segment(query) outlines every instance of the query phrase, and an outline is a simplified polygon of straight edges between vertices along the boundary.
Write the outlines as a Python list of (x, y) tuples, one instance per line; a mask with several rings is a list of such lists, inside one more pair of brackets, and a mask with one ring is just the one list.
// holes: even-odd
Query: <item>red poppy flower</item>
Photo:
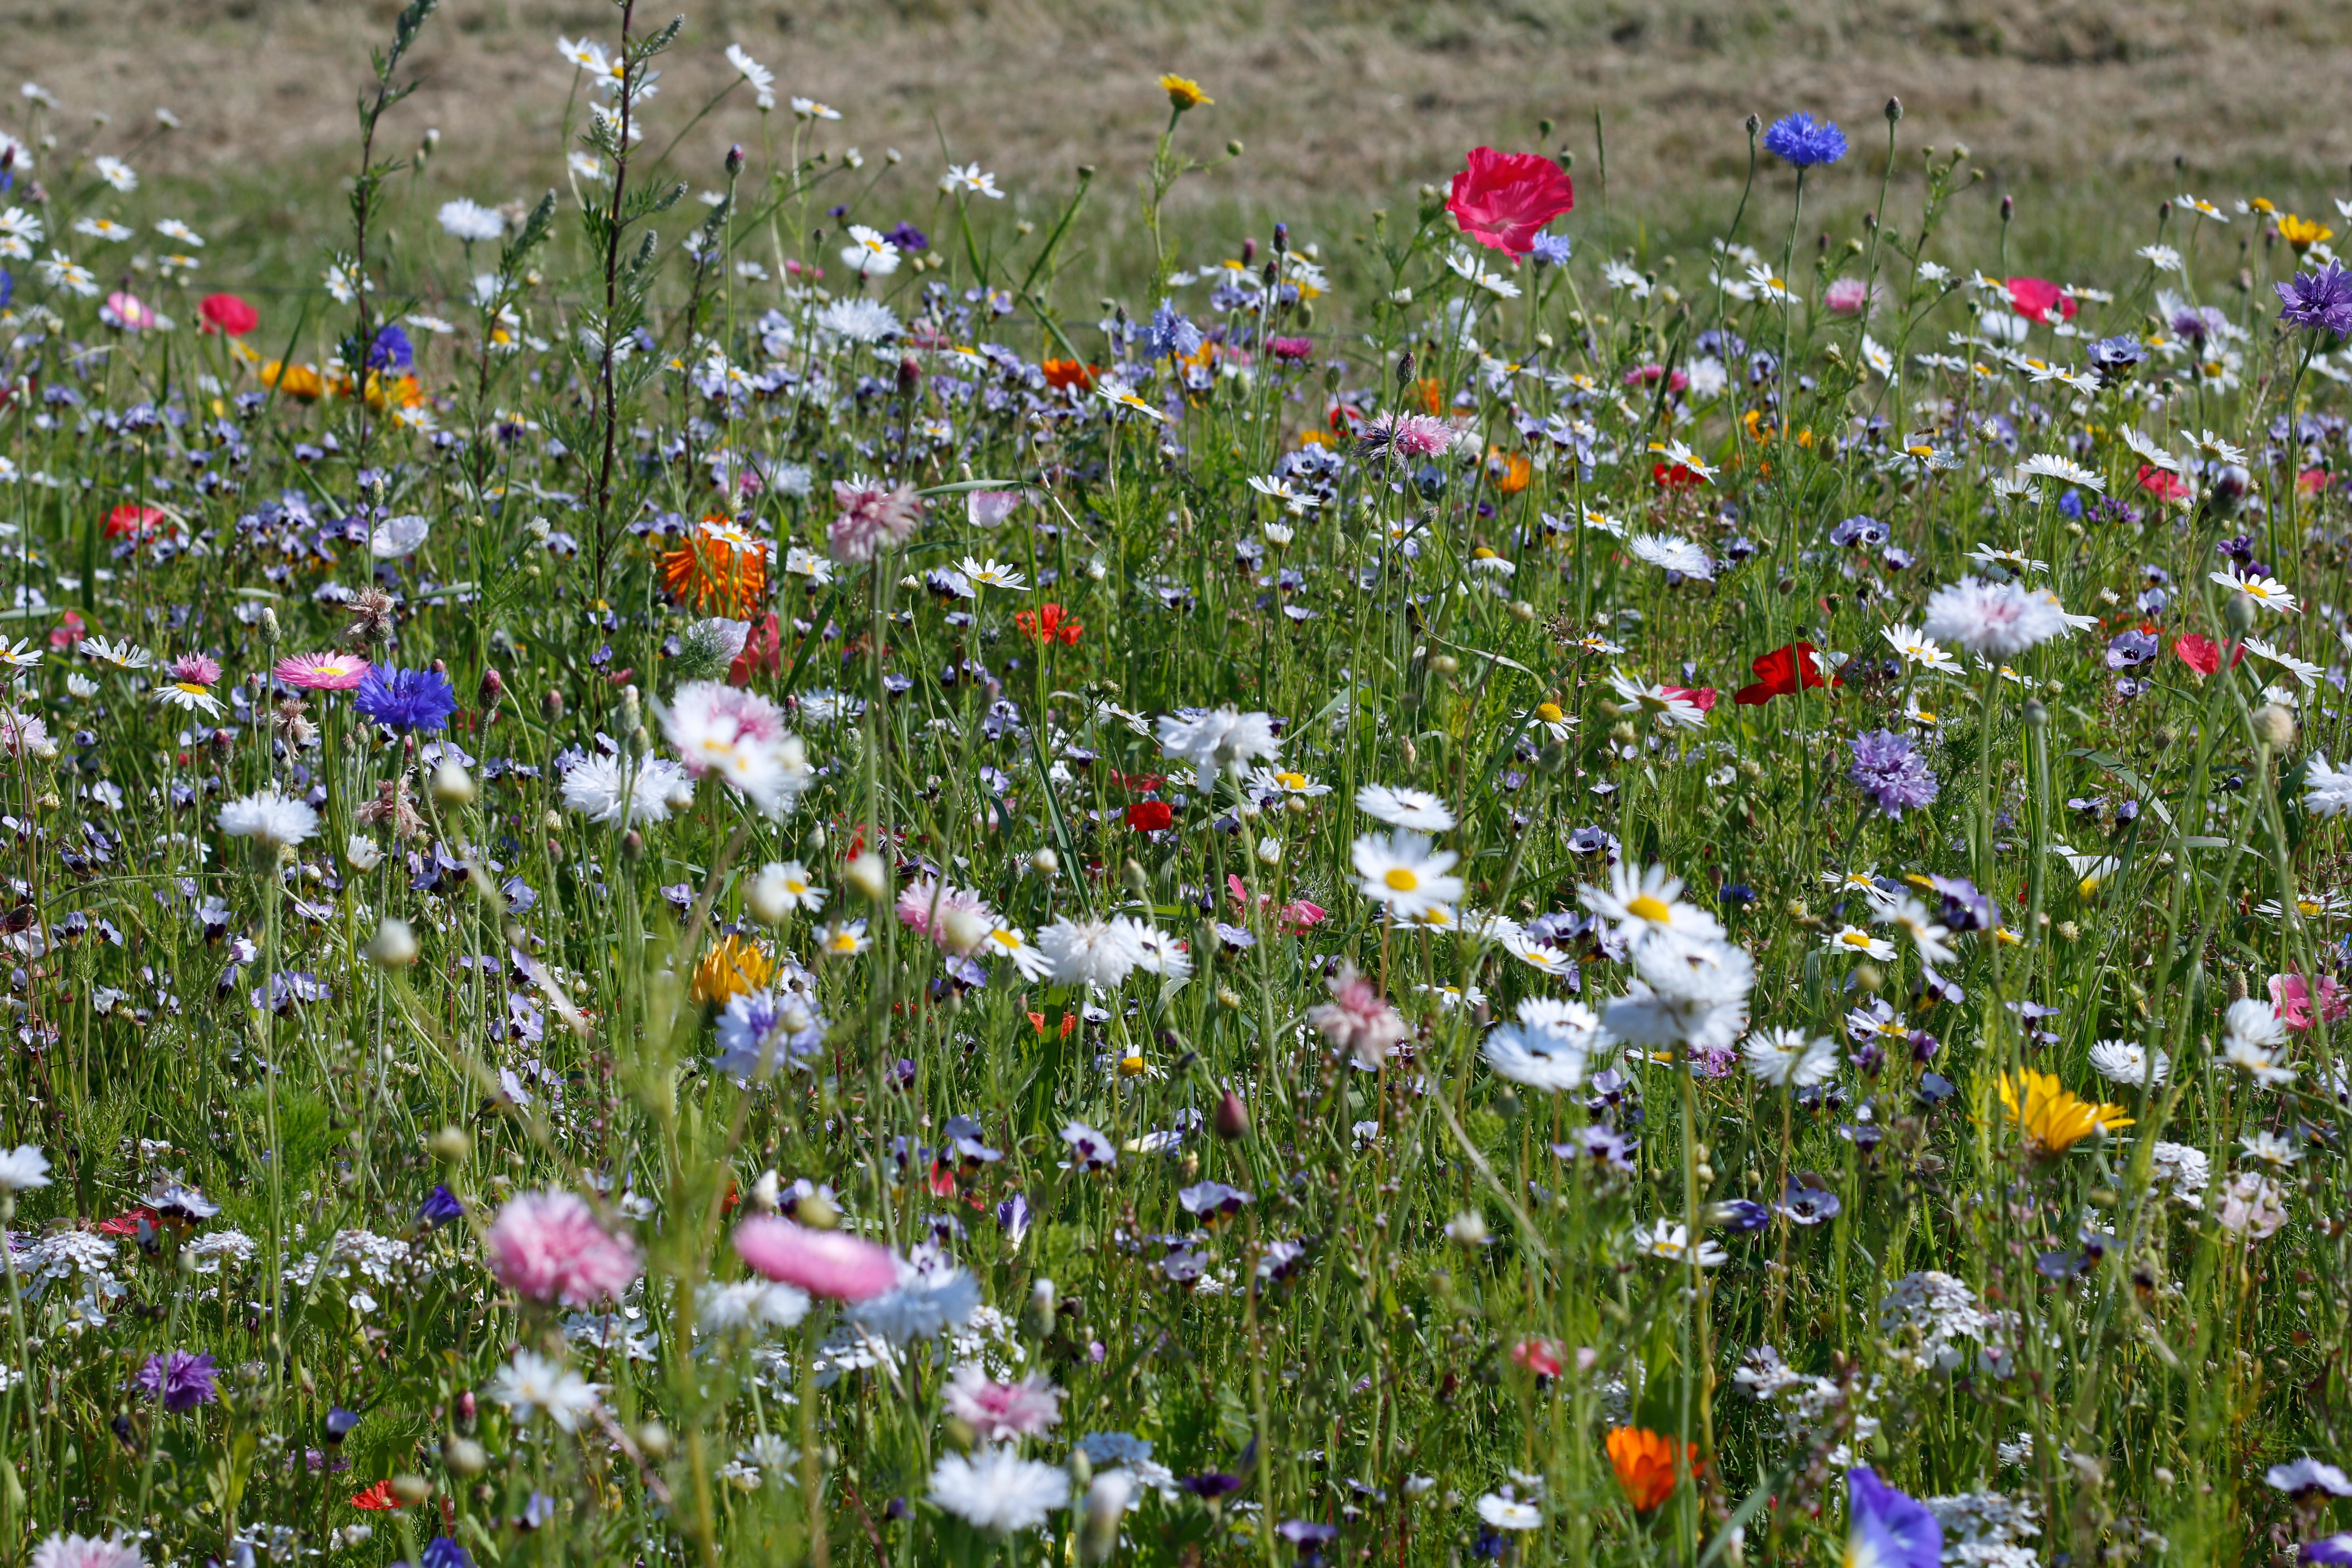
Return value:
[(1126, 808), (1125, 818), (1129, 826), (1138, 831), (1153, 832), (1167, 830), (1173, 823), (1172, 808), (1168, 803), (1158, 801), (1144, 801), (1130, 805)]
[(2147, 465), (2140, 465), (2137, 471), (2137, 481), (2141, 488), (2160, 500), (2168, 501), (2184, 500), (2191, 495), (2190, 486), (2179, 475)]
[[(2183, 634), (2174, 642), (2173, 650), (2182, 662), (2200, 675), (2211, 675), (2219, 669), (2221, 661), (2221, 647), (2210, 639), (2196, 634)], [(2242, 660), (2245, 650), (2241, 644), (2233, 647), (2231, 663), (2234, 669)]]
[(221, 333), (232, 338), (241, 337), (256, 329), (259, 322), (258, 312), (254, 307), (234, 294), (217, 293), (203, 298), (198, 308), (202, 331)]
[(392, 1491), (388, 1479), (380, 1479), (365, 1489), (351, 1497), (348, 1501), (352, 1507), (367, 1511), (382, 1511), (395, 1510), (399, 1505)]
[(142, 1205), (134, 1207), (121, 1215), (95, 1223), (93, 1229), (100, 1234), (118, 1237), (134, 1237), (139, 1234), (142, 1221), (151, 1227), (160, 1225), (161, 1216), (154, 1209)]
[(1512, 1347), (1511, 1358), (1514, 1363), (1542, 1376), (1557, 1377), (1564, 1368), (1559, 1348), (1556, 1342), (1537, 1338), (1520, 1340)]
[(1663, 489), (1690, 489), (1705, 482), (1700, 475), (1687, 466), (1659, 461), (1653, 465), (1653, 480)]
[(1066, 611), (1058, 603), (1048, 602), (1037, 611), (1016, 612), (1014, 618), (1018, 629), (1024, 634), (1042, 643), (1058, 641), (1073, 647), (1078, 642), (1085, 629), (1081, 624), (1067, 618)]
[(2049, 313), (2054, 307), (2061, 321), (2072, 320), (2077, 310), (2077, 301), (2055, 284), (2043, 279), (2026, 278), (2011, 278), (2006, 280), (2011, 304), (2017, 313), (2037, 322), (2047, 324), (2050, 319)]
[(59, 625), (49, 631), (48, 639), (51, 647), (62, 651), (71, 649), (88, 636), (88, 627), (78, 611), (68, 610)]
[(105, 532), (110, 538), (143, 537), (167, 521), (166, 513), (156, 508), (138, 503), (124, 503), (112, 508), (105, 521)]
[[(1817, 648), (1808, 641), (1798, 641), (1753, 659), (1750, 669), (1760, 679), (1755, 683), (1738, 689), (1734, 700), (1740, 705), (1760, 705), (1778, 696), (1795, 694), (1800, 689), (1800, 679), (1803, 688), (1819, 688), (1825, 684), (1821, 673)], [(1832, 676), (1826, 684), (1842, 687), (1842, 678)]]
[(1556, 216), (1573, 208), (1574, 195), (1570, 179), (1551, 159), (1534, 153), (1505, 154), (1486, 146), (1470, 152), (1466, 167), (1453, 177), (1447, 207), (1464, 233), (1481, 244), (1515, 257), (1528, 254), (1538, 233)]
[(743, 648), (731, 662), (728, 679), (730, 686), (746, 687), (756, 673), (777, 674), (780, 664), (780, 622), (777, 614), (771, 613), (752, 620)]

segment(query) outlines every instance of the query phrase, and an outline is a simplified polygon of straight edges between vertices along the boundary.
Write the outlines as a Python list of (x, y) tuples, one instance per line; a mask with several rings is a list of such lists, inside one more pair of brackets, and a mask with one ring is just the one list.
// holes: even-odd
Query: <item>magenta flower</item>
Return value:
[(1376, 1065), (1408, 1036), (1407, 1025), (1371, 984), (1349, 964), (1343, 964), (1339, 973), (1327, 983), (1333, 1001), (1309, 1010), (1307, 1019), (1338, 1051), (1351, 1055), (1367, 1065)]
[(135, 1376), (136, 1385), (151, 1395), (159, 1397), (165, 1410), (178, 1414), (217, 1401), (214, 1356), (176, 1351), (152, 1356)]
[(289, 657), (278, 661), (272, 671), (278, 679), (296, 689), (313, 690), (341, 690), (358, 688), (372, 668), (368, 661), (354, 655), (338, 652), (327, 652), (312, 655)]
[(1059, 1424), (1062, 1393), (1043, 1373), (1032, 1373), (1015, 1384), (993, 1382), (978, 1363), (961, 1367), (943, 1392), (947, 1412), (973, 1428), (982, 1440), (993, 1442), (1042, 1435)]
[(217, 661), (203, 655), (190, 654), (175, 658), (168, 668), (171, 679), (207, 687), (219, 680), (223, 671)]
[(732, 1238), (736, 1249), (751, 1268), (770, 1279), (793, 1285), (816, 1295), (855, 1303), (883, 1294), (894, 1288), (898, 1278), (896, 1262), (887, 1248), (867, 1241), (833, 1232), (810, 1229), (777, 1216), (755, 1216), (738, 1226)]
[(642, 1267), (635, 1244), (608, 1233), (585, 1200), (569, 1192), (551, 1190), (520, 1194), (501, 1210), (486, 1238), (492, 1273), (503, 1283), (532, 1300), (580, 1308), (617, 1298), (638, 1278)]
[(1372, 418), (1364, 425), (1363, 441), (1372, 450), (1391, 449), (1402, 458), (1417, 459), (1438, 456), (1453, 445), (1455, 429), (1444, 420), (1427, 416), (1393, 412)]

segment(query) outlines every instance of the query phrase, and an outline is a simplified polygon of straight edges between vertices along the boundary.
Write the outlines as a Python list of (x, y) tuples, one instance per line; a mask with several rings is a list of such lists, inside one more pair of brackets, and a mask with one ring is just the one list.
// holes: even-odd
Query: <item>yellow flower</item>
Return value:
[(1208, 96), (1194, 79), (1172, 74), (1164, 74), (1159, 79), (1159, 85), (1168, 95), (1173, 109), (1180, 113), (1199, 106), (1213, 104), (1215, 100)]
[(2330, 239), (2333, 236), (2332, 229), (2315, 220), (2310, 220), (2290, 214), (2279, 219), (2277, 225), (2279, 234), (2299, 256), (2312, 246)]
[(695, 1003), (722, 1005), (735, 996), (763, 988), (778, 971), (776, 961), (740, 935), (730, 934), (717, 942), (697, 965), (690, 994)]
[(2083, 1100), (2064, 1089), (2054, 1076), (2021, 1069), (2024, 1102), (2020, 1108), (2018, 1088), (2004, 1072), (1998, 1084), (2003, 1108), (2029, 1142), (2046, 1152), (2061, 1153), (2091, 1134), (2133, 1125), (2133, 1119), (2123, 1114), (2123, 1107)]

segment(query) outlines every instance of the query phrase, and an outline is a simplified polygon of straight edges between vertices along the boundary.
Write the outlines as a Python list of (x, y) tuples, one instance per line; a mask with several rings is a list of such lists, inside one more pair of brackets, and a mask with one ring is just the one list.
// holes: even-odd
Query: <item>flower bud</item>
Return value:
[(1234, 1142), (1245, 1137), (1250, 1131), (1251, 1122), (1247, 1106), (1236, 1092), (1228, 1088), (1216, 1106), (1213, 1118), (1213, 1128), (1216, 1136), (1223, 1141)]
[(259, 625), (261, 640), (266, 647), (275, 647), (281, 639), (282, 630), (274, 607), (264, 606)]
[(1899, 123), (1904, 115), (1904, 107), (1899, 97), (1889, 97), (1885, 109), (1885, 117), (1890, 124)]
[(815, 1194), (800, 1199), (793, 1206), (793, 1218), (801, 1225), (810, 1229), (831, 1230), (838, 1225), (839, 1212), (835, 1205), (821, 1194)]
[(1039, 876), (1050, 879), (1057, 874), (1059, 868), (1059, 858), (1057, 853), (1049, 847), (1043, 847), (1032, 853), (1029, 859), (1030, 868)]
[(2225, 624), (2233, 634), (2241, 636), (2252, 628), (2255, 618), (2255, 605), (2251, 596), (2242, 591), (2232, 595), (2224, 608)]
[(1086, 1493), (1077, 1542), (1079, 1561), (1092, 1568), (1108, 1562), (1117, 1548), (1121, 1519), (1132, 1496), (1133, 1481), (1129, 1470), (1116, 1469), (1093, 1477)]
[(353, 871), (362, 874), (372, 871), (383, 861), (383, 855), (380, 847), (364, 836), (354, 834), (349, 838), (344, 856), (345, 860)]
[(395, 917), (385, 917), (365, 951), (365, 956), (381, 967), (389, 970), (404, 969), (416, 963), (420, 951), (418, 942), (408, 922)]
[(745, 149), (739, 143), (730, 145), (724, 160), (725, 172), (730, 179), (740, 174), (746, 160)]
[(432, 1486), (424, 1477), (412, 1473), (402, 1473), (392, 1478), (390, 1483), (392, 1491), (404, 1506), (414, 1507), (425, 1501), (431, 1495)]
[(445, 806), (465, 805), (475, 800), (477, 792), (474, 782), (463, 765), (451, 757), (444, 757), (436, 765), (430, 778), (430, 790), (436, 802)]
[(2277, 704), (2268, 704), (2252, 713), (2252, 725), (2258, 743), (2274, 752), (2283, 752), (2294, 746), (2296, 731), (2294, 716), (2290, 710)]
[(478, 705), (486, 711), (496, 707), (501, 699), (504, 691), (504, 679), (496, 668), (485, 667), (478, 686)]
[(451, 1124), (444, 1126), (432, 1136), (428, 1145), (431, 1152), (445, 1163), (453, 1164), (463, 1163), (470, 1155), (473, 1144), (470, 1136), (463, 1128)]
[(850, 862), (845, 871), (845, 879), (859, 895), (873, 903), (879, 904), (887, 900), (889, 890), (888, 868), (879, 856), (869, 850), (859, 855)]
[(672, 1436), (666, 1425), (656, 1419), (648, 1419), (638, 1427), (635, 1436), (640, 1449), (648, 1457), (657, 1461), (667, 1458), (672, 1448)]
[(488, 1455), (483, 1445), (473, 1439), (453, 1435), (444, 1439), (441, 1451), (444, 1466), (451, 1474), (463, 1478), (469, 1478), (482, 1474), (488, 1467)]

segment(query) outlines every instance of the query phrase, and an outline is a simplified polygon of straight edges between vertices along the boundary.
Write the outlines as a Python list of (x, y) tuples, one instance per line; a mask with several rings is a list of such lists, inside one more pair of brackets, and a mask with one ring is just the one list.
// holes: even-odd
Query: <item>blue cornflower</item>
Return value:
[(1847, 143), (1836, 123), (1824, 120), (1817, 121), (1809, 112), (1796, 111), (1782, 116), (1765, 132), (1762, 139), (1763, 148), (1798, 169), (1835, 163), (1846, 153)]
[(405, 372), (414, 365), (414, 349), (408, 338), (397, 324), (386, 324), (375, 334), (367, 352), (366, 362), (368, 369), (379, 371), (389, 370)]
[(2146, 631), (2135, 627), (2126, 629), (2112, 639), (2106, 651), (2105, 661), (2110, 670), (2121, 670), (2147, 663), (2156, 658), (2159, 645), (2157, 637)]
[(1849, 771), (1850, 780), (1889, 817), (1900, 817), (1905, 811), (1923, 808), (1937, 799), (1940, 784), (1906, 738), (1882, 729), (1862, 734), (1849, 742), (1853, 760)]
[(14, 277), (4, 268), (0, 268), (0, 308), (5, 308), (13, 297)]
[(1941, 1527), (1933, 1513), (1915, 1499), (1882, 1482), (1869, 1467), (1857, 1467), (1849, 1471), (1849, 1536), (1844, 1561), (1857, 1568), (1935, 1568), (1941, 1559)]
[(435, 1228), (438, 1228), (461, 1217), (464, 1212), (461, 1201), (444, 1184), (436, 1184), (420, 1205), (417, 1217), (423, 1223)]
[(889, 243), (903, 253), (914, 253), (927, 250), (930, 247), (928, 237), (910, 223), (901, 221), (884, 236)]
[(2088, 354), (2091, 364), (2105, 385), (2127, 377), (2147, 356), (2147, 348), (2137, 339), (2126, 333), (2097, 340), (2089, 346)]
[(437, 1536), (428, 1542), (420, 1554), (422, 1568), (475, 1568), (469, 1553), (450, 1537)]
[(1141, 342), (1149, 359), (1189, 356), (1198, 352), (1203, 341), (1202, 332), (1167, 300), (1163, 300), (1142, 331)]
[(2284, 303), (2279, 318), (2284, 323), (2305, 330), (2331, 331), (2340, 337), (2352, 335), (2352, 272), (2346, 271), (2339, 263), (2332, 261), (2322, 271), (2299, 274), (2288, 281), (2273, 286)]
[(371, 668), (354, 694), (354, 708), (368, 720), (397, 731), (436, 732), (442, 729), (458, 703), (447, 677), (435, 670), (411, 670), (376, 666)]
[(1534, 236), (1531, 241), (1529, 254), (1536, 262), (1551, 265), (1566, 264), (1572, 253), (1572, 243), (1569, 236), (1543, 233)]

